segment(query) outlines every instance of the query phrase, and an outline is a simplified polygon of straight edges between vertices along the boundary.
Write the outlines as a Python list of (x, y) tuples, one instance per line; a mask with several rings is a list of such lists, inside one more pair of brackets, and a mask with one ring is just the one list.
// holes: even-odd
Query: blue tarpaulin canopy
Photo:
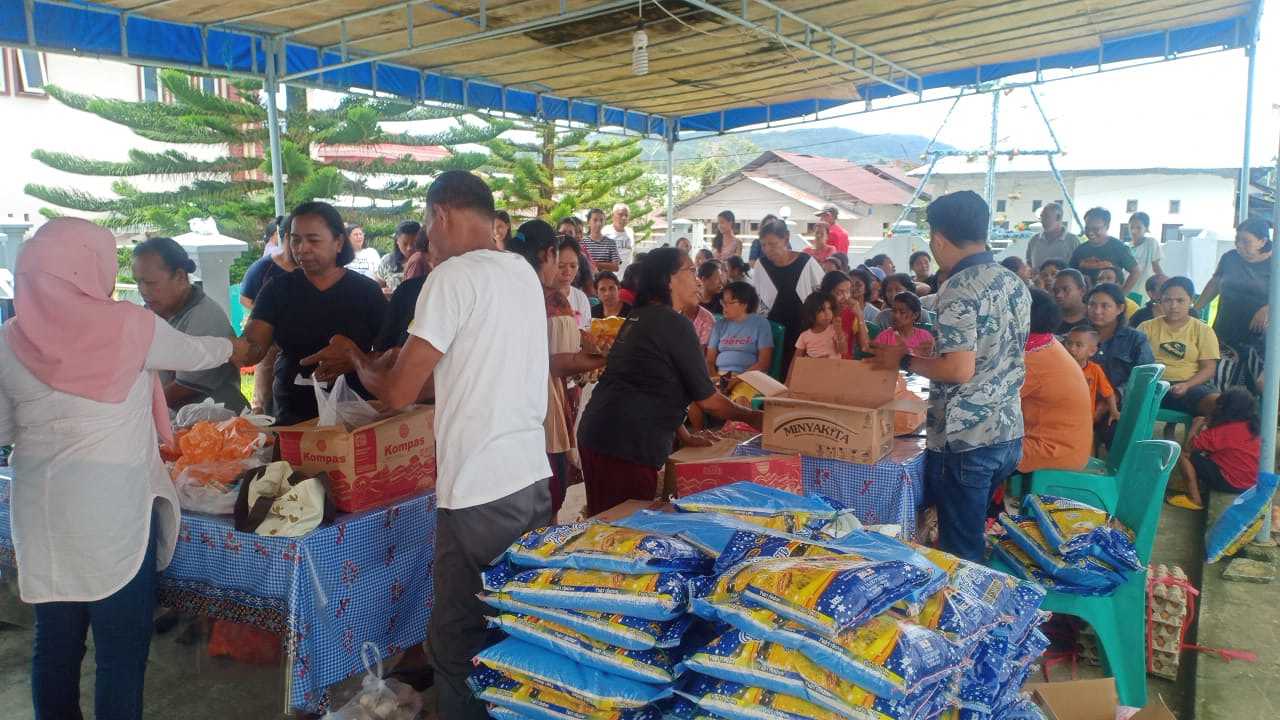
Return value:
[[(278, 79), (343, 91), (355, 88), (420, 100), (625, 130), (675, 140), (681, 133), (714, 132), (808, 116), (844, 104), (986, 82), (1013, 75), (1063, 68), (1072, 69), (1248, 45), (1254, 35), (1259, 3), (1227, 0), (1041, 0), (915, 3), (908, 0), (533, 0), (396, 0), (115, 0), (99, 3), (52, 0), (0, 0), (0, 44), (265, 79), (273, 58)], [(639, 77), (632, 72), (632, 35), (642, 19), (648, 39), (649, 73)]]

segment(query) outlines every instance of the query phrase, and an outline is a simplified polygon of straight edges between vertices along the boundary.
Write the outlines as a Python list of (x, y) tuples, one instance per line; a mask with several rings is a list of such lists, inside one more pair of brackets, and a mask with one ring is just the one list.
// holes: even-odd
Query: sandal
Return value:
[(1167, 503), (1175, 507), (1190, 510), (1199, 511), (1204, 509), (1204, 506), (1195, 504), (1186, 494), (1178, 494), (1168, 499)]

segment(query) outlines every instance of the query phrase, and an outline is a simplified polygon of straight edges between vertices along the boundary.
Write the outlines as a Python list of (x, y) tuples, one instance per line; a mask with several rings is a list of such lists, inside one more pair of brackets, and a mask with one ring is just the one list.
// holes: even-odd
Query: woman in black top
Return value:
[[(355, 256), (340, 215), (330, 204), (312, 201), (298, 206), (291, 215), (290, 232), (287, 240), (299, 269), (277, 278), (262, 288), (243, 336), (251, 342), (251, 361), (257, 363), (274, 343), (280, 348), (273, 387), (273, 412), (279, 424), (288, 425), (315, 418), (318, 414), (313, 387), (297, 385), (297, 379), (311, 377), (311, 369), (302, 367), (299, 361), (327, 347), (333, 335), (345, 335), (364, 351), (368, 351), (383, 323), (387, 302), (377, 282), (343, 268)], [(357, 392), (364, 393), (355, 373), (348, 373), (348, 383)]]
[(690, 257), (674, 248), (662, 248), (649, 253), (639, 269), (636, 306), (624, 324), (610, 352), (605, 370), (580, 419), (579, 446), (590, 516), (630, 499), (651, 500), (657, 495), (658, 473), (673, 449), (673, 442), (691, 403), (724, 420), (744, 420), (759, 428), (762, 413), (734, 404), (716, 390), (709, 377), (698, 338), (691, 323), (673, 308), (697, 303), (699, 287)]
[[(1216, 297), (1221, 296), (1214, 326), (1219, 342), (1232, 350), (1237, 361), (1219, 370), (1226, 386), (1241, 384), (1251, 387), (1262, 367), (1265, 348), (1265, 332), (1269, 323), (1269, 307), (1268, 290), (1271, 280), (1270, 262), (1272, 247), (1270, 222), (1259, 218), (1250, 218), (1237, 227), (1235, 248), (1222, 256), (1213, 276), (1197, 300), (1194, 308), (1198, 315)], [(1224, 351), (1223, 360), (1229, 359)]]
[(795, 350), (795, 343), (802, 332), (806, 329), (802, 307), (804, 299), (819, 288), (825, 274), (820, 265), (812, 256), (792, 251), (789, 244), (789, 230), (781, 220), (773, 220), (762, 225), (759, 232), (762, 252), (753, 282), (759, 292), (763, 306), (767, 306), (767, 316), (770, 321), (782, 325), (785, 329), (784, 343), (781, 349), (783, 354), (782, 375), (786, 378)]
[(592, 317), (599, 319), (609, 317), (626, 317), (633, 307), (620, 298), (621, 284), (615, 273), (608, 271), (602, 271), (595, 278), (595, 286), (597, 295), (601, 302), (592, 306)]

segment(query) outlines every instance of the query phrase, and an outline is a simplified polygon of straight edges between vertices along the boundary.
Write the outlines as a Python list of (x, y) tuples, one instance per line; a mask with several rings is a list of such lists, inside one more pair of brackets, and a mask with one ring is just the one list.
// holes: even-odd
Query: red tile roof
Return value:
[[(910, 201), (912, 193), (898, 184), (846, 160), (779, 151), (772, 151), (773, 155), (786, 162), (867, 204), (876, 205), (903, 205)], [(891, 173), (896, 177), (899, 173)]]

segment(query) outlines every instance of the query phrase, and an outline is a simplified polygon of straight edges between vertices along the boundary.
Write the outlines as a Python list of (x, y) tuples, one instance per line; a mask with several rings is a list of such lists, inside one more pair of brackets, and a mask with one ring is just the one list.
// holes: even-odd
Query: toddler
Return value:
[(802, 316), (806, 330), (801, 333), (796, 342), (796, 355), (800, 357), (823, 358), (838, 358), (842, 357), (834, 321), (835, 313), (835, 304), (830, 296), (820, 292), (813, 292), (805, 300), (802, 307)]
[(1071, 329), (1066, 338), (1064, 346), (1081, 367), (1088, 386), (1093, 409), (1095, 426), (1107, 426), (1117, 421), (1120, 415), (1115, 391), (1100, 365), (1090, 359), (1098, 353), (1099, 333), (1092, 325), (1082, 324)]
[(1199, 417), (1194, 420), (1187, 446), (1179, 460), (1179, 465), (1187, 482), (1187, 492), (1170, 498), (1169, 503), (1177, 507), (1194, 510), (1203, 509), (1209, 489), (1236, 495), (1254, 486), (1258, 472), (1261, 447), (1259, 411), (1253, 397), (1243, 388), (1228, 389), (1217, 397), (1212, 414), (1207, 418)]

